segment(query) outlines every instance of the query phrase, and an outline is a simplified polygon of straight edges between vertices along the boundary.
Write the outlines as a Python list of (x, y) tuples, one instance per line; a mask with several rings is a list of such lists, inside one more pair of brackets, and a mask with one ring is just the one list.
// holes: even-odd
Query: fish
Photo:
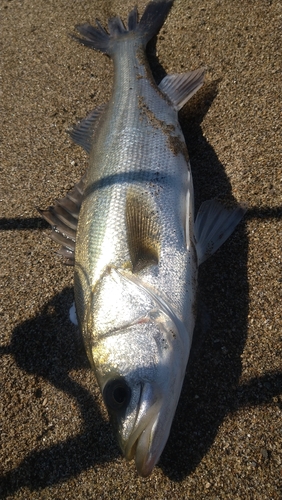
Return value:
[(81, 44), (104, 53), (112, 58), (114, 66), (114, 82), (110, 100), (95, 109), (71, 131), (71, 138), (89, 154), (89, 167), (79, 183), (62, 199), (40, 213), (52, 226), (51, 238), (61, 245), (59, 252), (74, 268), (75, 309), (70, 315), (76, 316), (90, 364), (94, 371), (123, 455), (128, 460), (134, 459), (138, 474), (147, 478), (159, 460), (167, 441), (181, 392), (192, 342), (197, 308), (197, 281), (199, 266), (223, 244), (241, 220), (245, 210), (239, 205), (231, 209), (214, 200), (207, 200), (200, 207), (195, 218), (192, 173), (185, 140), (178, 119), (178, 112), (204, 83), (205, 67), (181, 74), (167, 74), (157, 86), (146, 55), (146, 45), (161, 29), (173, 4), (173, 0), (154, 0), (147, 4), (140, 21), (135, 7), (129, 14), (126, 26), (119, 17), (109, 18), (107, 31), (97, 19), (95, 27), (86, 23), (76, 27), (80, 36), (73, 35)]

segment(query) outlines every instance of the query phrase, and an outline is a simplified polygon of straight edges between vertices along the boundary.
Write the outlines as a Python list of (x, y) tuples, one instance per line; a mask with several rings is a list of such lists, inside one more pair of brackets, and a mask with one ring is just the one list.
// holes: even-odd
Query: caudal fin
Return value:
[(147, 5), (139, 23), (138, 16), (136, 7), (128, 14), (127, 29), (124, 25), (120, 17), (115, 17), (108, 20), (108, 27), (109, 33), (105, 30), (98, 20), (96, 20), (96, 28), (87, 23), (75, 27), (84, 38), (73, 36), (77, 41), (84, 45), (105, 53), (111, 56), (114, 52), (117, 39), (128, 36), (129, 33), (135, 32), (137, 38), (139, 38), (142, 45), (146, 46), (150, 39), (159, 32), (164, 22), (173, 3), (173, 0), (153, 0)]

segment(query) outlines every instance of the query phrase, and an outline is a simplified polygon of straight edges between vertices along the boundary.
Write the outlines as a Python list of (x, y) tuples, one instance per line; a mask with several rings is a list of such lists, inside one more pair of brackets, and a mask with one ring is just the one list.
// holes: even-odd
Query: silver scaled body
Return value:
[[(111, 99), (99, 121), (90, 156), (90, 162), (85, 184), (85, 193), (80, 212), (76, 242), (75, 267), (75, 295), (78, 320), (85, 339), (86, 349), (102, 390), (107, 381), (114, 376), (123, 377), (137, 389), (121, 428), (120, 442), (122, 447), (136, 425), (144, 386), (150, 384), (157, 387), (153, 396), (157, 419), (160, 403), (157, 398), (168, 398), (164, 420), (169, 431), (174, 412), (170, 409), (169, 398), (178, 399), (190, 350), (195, 317), (195, 295), (197, 276), (197, 260), (193, 238), (193, 184), (184, 138), (178, 122), (178, 113), (154, 82), (143, 49), (137, 46), (131, 38), (120, 44), (114, 55), (114, 85)], [(159, 297), (159, 304), (153, 297)]]

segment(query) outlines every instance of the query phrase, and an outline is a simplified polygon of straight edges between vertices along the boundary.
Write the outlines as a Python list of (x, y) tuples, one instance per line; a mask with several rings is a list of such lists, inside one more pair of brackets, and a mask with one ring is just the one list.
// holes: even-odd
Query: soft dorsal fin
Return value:
[(73, 141), (80, 146), (89, 154), (90, 154), (93, 138), (96, 129), (98, 125), (100, 119), (105, 109), (106, 105), (107, 104), (103, 104), (93, 110), (90, 114), (71, 130), (69, 134)]
[(210, 200), (204, 202), (200, 207), (196, 218), (194, 231), (195, 232), (197, 256), (199, 265), (205, 261), (210, 256), (223, 244), (232, 233), (243, 217), (246, 211), (246, 209), (240, 205), (232, 209), (228, 209), (216, 200)]
[(205, 70), (207, 69), (203, 67), (196, 70), (187, 73), (181, 74), (176, 74), (168, 75), (159, 83), (159, 88), (163, 93), (167, 95), (173, 104), (176, 110), (179, 111), (184, 105), (200, 88), (204, 82)]

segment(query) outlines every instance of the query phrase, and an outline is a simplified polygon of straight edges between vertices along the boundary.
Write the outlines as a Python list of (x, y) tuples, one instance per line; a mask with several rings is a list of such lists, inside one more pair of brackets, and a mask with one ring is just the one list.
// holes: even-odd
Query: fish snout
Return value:
[(136, 413), (136, 419), (128, 439), (123, 441), (121, 445), (124, 455), (127, 460), (131, 460), (135, 458), (136, 467), (139, 474), (144, 477), (148, 476), (152, 471), (158, 460), (163, 450), (167, 437), (163, 441), (163, 437), (159, 431), (158, 427), (161, 405), (161, 399), (159, 391), (154, 391), (151, 383), (145, 383), (142, 388), (138, 407)]

